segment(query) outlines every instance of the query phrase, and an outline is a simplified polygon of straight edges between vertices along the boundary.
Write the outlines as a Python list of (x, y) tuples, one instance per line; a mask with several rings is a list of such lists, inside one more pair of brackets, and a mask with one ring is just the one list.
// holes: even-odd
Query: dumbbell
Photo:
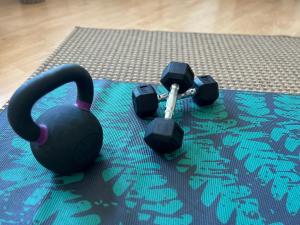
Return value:
[(164, 70), (160, 81), (166, 89), (170, 91), (166, 100), (166, 107), (165, 114), (164, 118), (156, 118), (150, 122), (145, 131), (144, 141), (145, 141), (147, 145), (157, 152), (162, 153), (169, 153), (181, 147), (183, 139), (184, 132), (180, 126), (173, 120), (172, 121), (172, 117), (176, 104), (178, 94), (182, 94), (185, 92), (193, 85), (194, 75), (189, 65), (185, 63), (171, 62)]
[[(134, 110), (137, 115), (141, 118), (150, 117), (154, 115), (158, 108), (159, 103), (167, 100), (169, 93), (158, 94), (153, 86), (149, 84), (141, 84), (134, 88), (132, 92), (132, 101)], [(192, 97), (194, 102), (199, 106), (203, 106), (212, 104), (219, 96), (218, 83), (209, 75), (204, 76), (197, 76), (194, 80), (193, 87), (189, 89), (184, 93), (178, 94), (177, 99), (182, 99)]]

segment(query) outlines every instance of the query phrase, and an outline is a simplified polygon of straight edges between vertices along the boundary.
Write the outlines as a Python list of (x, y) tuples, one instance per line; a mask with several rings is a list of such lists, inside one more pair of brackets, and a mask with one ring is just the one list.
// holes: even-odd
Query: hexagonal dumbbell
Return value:
[[(158, 108), (158, 103), (161, 102), (166, 101), (169, 95), (169, 93), (158, 94), (152, 85), (148, 84), (143, 84), (137, 86), (132, 92), (132, 100), (135, 112), (140, 118), (150, 117), (154, 115)], [(199, 106), (210, 105), (218, 98), (219, 94), (218, 83), (209, 75), (204, 76), (197, 76), (194, 80), (193, 88), (188, 89), (187, 91), (177, 96), (177, 100), (192, 97), (194, 102)]]
[(174, 121), (172, 119), (173, 114), (176, 104), (177, 97), (179, 93), (181, 94), (185, 92), (193, 85), (194, 75), (189, 65), (185, 63), (171, 62), (164, 70), (160, 80), (166, 89), (171, 90), (167, 98), (165, 113), (165, 118), (155, 118), (147, 127), (145, 133), (144, 140), (149, 147), (156, 151), (160, 153), (168, 153), (173, 151), (181, 147), (183, 139), (184, 132), (178, 124)]

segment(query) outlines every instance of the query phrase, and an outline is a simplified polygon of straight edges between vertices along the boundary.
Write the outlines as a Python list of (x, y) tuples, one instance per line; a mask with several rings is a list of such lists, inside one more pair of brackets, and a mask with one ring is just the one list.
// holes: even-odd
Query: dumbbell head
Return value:
[(161, 82), (168, 91), (170, 91), (171, 85), (174, 84), (178, 84), (179, 86), (179, 94), (183, 93), (187, 90), (192, 87), (194, 78), (194, 74), (192, 70), (188, 64), (187, 63), (177, 62), (170, 62), (167, 66), (163, 71), (160, 82)]
[(171, 119), (157, 118), (154, 119), (154, 120), (150, 122), (146, 129), (144, 139), (147, 145), (157, 152), (162, 153), (168, 153), (172, 152), (181, 147), (183, 139), (184, 132), (181, 128), (176, 122)]
[(133, 105), (135, 112), (138, 116), (142, 118), (154, 115), (158, 107), (158, 101), (157, 94), (153, 86), (151, 85), (145, 85), (141, 84), (143, 85), (139, 85), (133, 89), (132, 94), (132, 99)]
[(218, 83), (209, 75), (205, 76), (197, 76), (194, 81), (194, 87), (196, 90), (196, 92), (194, 96), (193, 97), (194, 102), (198, 105), (200, 106), (209, 105), (213, 103), (219, 96), (219, 94)]

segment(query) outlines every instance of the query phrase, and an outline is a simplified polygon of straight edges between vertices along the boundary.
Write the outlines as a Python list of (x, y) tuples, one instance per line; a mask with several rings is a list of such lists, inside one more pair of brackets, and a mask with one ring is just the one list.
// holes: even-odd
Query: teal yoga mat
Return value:
[[(33, 157), (28, 143), (14, 134), (7, 121), (6, 110), (0, 113), (0, 224), (156, 224), (270, 224), (274, 225), (289, 224), (299, 224), (300, 218), (300, 96), (271, 93), (223, 90), (219, 98), (213, 105), (199, 108), (189, 99), (178, 101), (174, 118), (185, 131), (183, 147), (172, 154), (161, 155), (154, 153), (143, 141), (144, 129), (150, 120), (141, 120), (135, 116), (131, 103), (131, 90), (137, 83), (126, 83), (103, 80), (94, 80), (95, 94), (92, 111), (102, 123), (104, 134), (104, 142), (101, 152), (94, 165), (87, 171), (69, 176), (58, 176), (43, 168)], [(76, 94), (74, 84), (68, 84), (43, 97), (34, 107), (33, 116), (37, 117), (47, 109), (60, 104), (73, 104)], [(157, 116), (163, 116), (164, 105), (160, 105)], [(158, 91), (164, 91), (161, 86), (157, 86)]]

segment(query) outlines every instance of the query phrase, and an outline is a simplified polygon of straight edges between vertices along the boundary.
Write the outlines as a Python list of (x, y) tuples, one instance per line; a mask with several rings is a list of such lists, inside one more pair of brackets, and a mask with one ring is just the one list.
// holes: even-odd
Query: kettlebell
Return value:
[[(14, 131), (22, 138), (30, 142), (31, 149), (34, 156), (38, 162), (48, 169), (56, 173), (63, 174), (69, 174), (81, 171), (90, 166), (99, 154), (102, 145), (103, 137), (102, 127), (97, 119), (90, 111), (90, 109), (93, 99), (94, 92), (92, 79), (90, 75), (84, 68), (79, 65), (73, 64), (65, 64), (49, 70), (38, 75), (27, 82), (17, 89), (10, 100), (8, 108), (8, 120)], [(33, 119), (31, 115), (32, 108), (36, 101), (46, 94), (63, 85), (70, 82), (75, 82), (77, 87), (77, 99), (75, 105), (62, 105), (56, 106), (46, 111), (35, 121)]]

